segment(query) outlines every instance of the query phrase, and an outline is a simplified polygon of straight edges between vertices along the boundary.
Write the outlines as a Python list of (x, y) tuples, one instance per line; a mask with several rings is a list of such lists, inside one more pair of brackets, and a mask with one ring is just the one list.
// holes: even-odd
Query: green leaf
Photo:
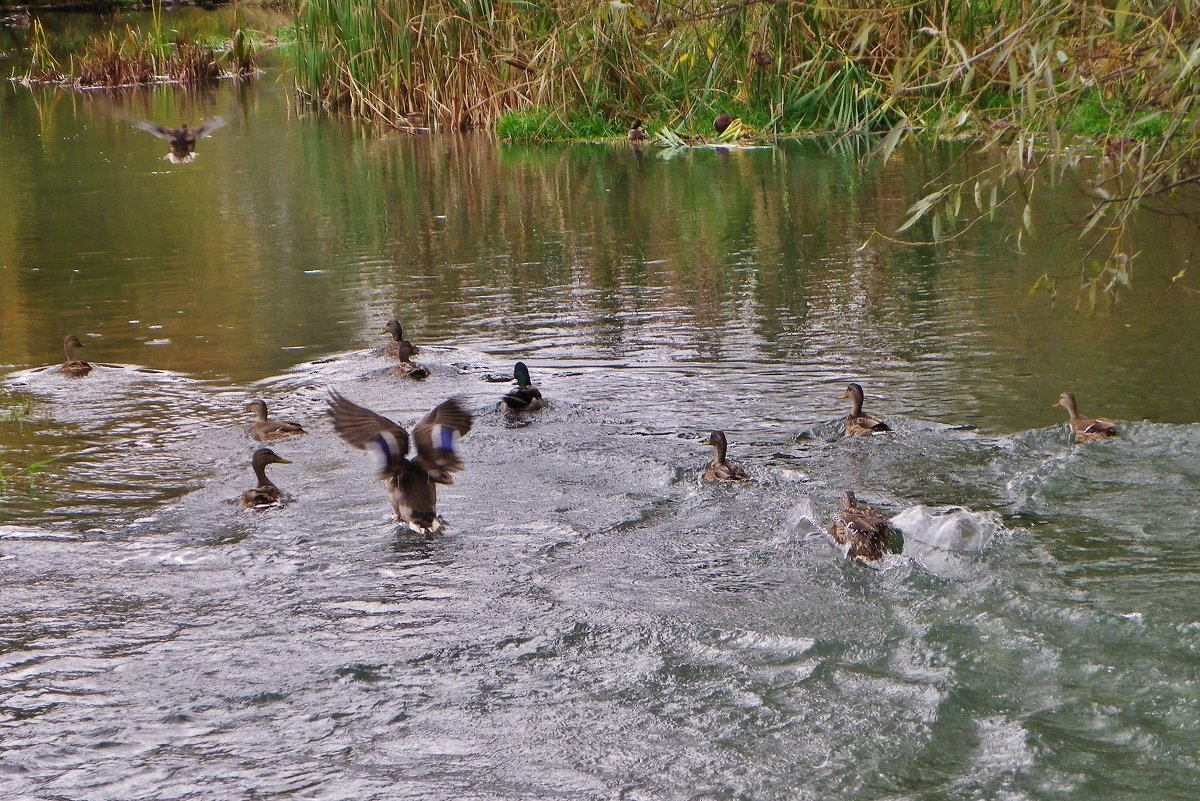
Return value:
[(902, 114), (900, 119), (897, 123), (882, 141), (877, 150), (877, 152), (881, 157), (884, 164), (886, 164), (904, 133), (908, 128), (908, 118)]

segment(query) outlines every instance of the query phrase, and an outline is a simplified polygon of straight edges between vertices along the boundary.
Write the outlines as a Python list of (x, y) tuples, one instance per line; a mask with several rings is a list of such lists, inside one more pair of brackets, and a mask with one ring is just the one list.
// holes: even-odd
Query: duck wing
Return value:
[(412, 433), (417, 453), (416, 462), (428, 474), (430, 481), (449, 485), (453, 480), (451, 474), (463, 469), (464, 465), (456, 450), (458, 439), (467, 434), (472, 428), (472, 416), (461, 405), (457, 399), (452, 398), (438, 405), (415, 425)]
[(1093, 434), (1101, 436), (1117, 436), (1117, 431), (1116, 426), (1112, 421), (1100, 419), (1094, 419), (1092, 420), (1086, 420), (1087, 425), (1080, 429), (1080, 433), (1087, 434)]
[(351, 401), (336, 391), (332, 391), (327, 401), (336, 433), (351, 446), (363, 450), (373, 447), (380, 448), (386, 459), (385, 475), (393, 474), (404, 459), (409, 449), (409, 436), (401, 426), (389, 419)]
[(211, 134), (212, 132), (226, 124), (226, 120), (220, 117), (216, 117), (204, 122), (195, 128), (192, 132), (194, 139), (199, 139)]
[(135, 123), (136, 127), (149, 133), (163, 140), (170, 141), (176, 137), (179, 132), (165, 127), (149, 121), (142, 120)]
[(502, 397), (502, 402), (510, 409), (516, 411), (538, 408), (542, 405), (542, 395), (536, 387), (528, 386), (515, 388)]

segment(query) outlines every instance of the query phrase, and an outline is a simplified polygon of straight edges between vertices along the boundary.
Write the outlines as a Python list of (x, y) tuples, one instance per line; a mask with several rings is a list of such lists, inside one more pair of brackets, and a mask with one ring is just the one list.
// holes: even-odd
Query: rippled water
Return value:
[[(1199, 435), (1193, 300), (1164, 290), (1148, 269), (1117, 311), (1089, 314), (1025, 291), (1042, 272), (1071, 273), (1075, 242), (1052, 228), (1022, 256), (996, 227), (939, 249), (860, 248), (875, 228), (889, 231), (942, 159), (911, 152), (879, 172), (810, 144), (665, 159), (619, 146), (512, 147), (480, 139), (393, 139), (288, 111), (286, 81), (196, 95), (157, 92), (109, 102), (162, 119), (231, 117), (186, 168), (160, 161), (164, 149), (95, 99), (0, 87), (0, 363), (0, 467), (0, 797), (51, 799), (464, 799), (1191, 798), (1200, 779), (1195, 539)], [(329, 387), (407, 424), (450, 395), (462, 397), (477, 419), (463, 446), (469, 467), (438, 497), (448, 530), (428, 542), (397, 533), (373, 458), (339, 442), (322, 413)], [(821, 534), (845, 488), (906, 523), (906, 552), (875, 571), (840, 561)], [(274, 446), (295, 463), (270, 468), (290, 502), (250, 512), (232, 503), (252, 482), (245, 402), (255, 396), (313, 432)], [(1075, 448), (1053, 399), (1070, 387), (1088, 411), (1124, 419), (1122, 440)], [(417, 384), (390, 376), (375, 331), (396, 312), (433, 375)], [(523, 421), (495, 411), (506, 385), (487, 382), (522, 358), (552, 406)], [(841, 438), (838, 394), (851, 379), (867, 386), (867, 406), (898, 430), (870, 441)], [(714, 487), (697, 479), (710, 453), (698, 441), (720, 427), (754, 482)], [(52, 371), (66, 333), (80, 333), (97, 370), (75, 382)], [(1143, 232), (1146, 263), (1185, 266), (1165, 218)]]

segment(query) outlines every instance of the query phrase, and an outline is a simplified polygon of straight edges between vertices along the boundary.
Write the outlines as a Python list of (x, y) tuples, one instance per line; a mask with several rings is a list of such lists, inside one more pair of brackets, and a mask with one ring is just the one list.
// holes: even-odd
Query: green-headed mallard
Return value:
[(149, 121), (140, 121), (136, 123), (137, 127), (155, 136), (168, 142), (170, 151), (164, 158), (175, 164), (189, 163), (196, 158), (195, 145), (197, 140), (206, 136), (225, 124), (225, 119), (219, 117), (208, 120), (192, 130), (184, 123), (177, 129), (170, 129)]
[(424, 532), (434, 531), (437, 522), (436, 503), (436, 484), (453, 484), (452, 474), (465, 466), (455, 450), (458, 439), (468, 433), (472, 426), (472, 417), (454, 398), (438, 405), (413, 427), (411, 438), (415, 441), (416, 451), (414, 460), (407, 458), (410, 436), (402, 427), (391, 420), (351, 401), (334, 390), (328, 401), (335, 430), (344, 441), (359, 449), (378, 448), (386, 460), (379, 477), (386, 482), (387, 491), (398, 521)]
[(257, 420), (250, 427), (250, 434), (255, 440), (264, 441), (270, 441), (306, 433), (301, 424), (293, 421), (272, 420), (268, 416), (268, 410), (265, 401), (257, 399), (248, 403), (247, 410), (256, 413)]
[(252, 466), (258, 481), (257, 487), (247, 490), (241, 495), (241, 504), (246, 507), (252, 507), (273, 504), (279, 501), (284, 497), (282, 491), (266, 476), (265, 469), (268, 464), (291, 464), (291, 461), (278, 455), (272, 450), (268, 448), (260, 448), (254, 452), (252, 459)]
[(729, 482), (746, 480), (748, 476), (742, 467), (738, 463), (726, 461), (727, 445), (726, 435), (721, 431), (715, 430), (701, 443), (713, 447), (716, 452), (714, 459), (707, 465), (703, 475), (704, 479), (710, 481), (724, 481)]
[(514, 367), (513, 379), (519, 384), (501, 399), (505, 406), (511, 411), (534, 411), (542, 408), (545, 404), (540, 391), (533, 386), (527, 366), (522, 362), (517, 362)]
[(862, 410), (864, 395), (862, 387), (856, 383), (852, 383), (837, 398), (842, 399), (851, 399), (853, 404), (852, 411), (847, 417), (845, 423), (845, 432), (847, 436), (869, 436), (876, 433), (887, 432), (892, 430), (883, 420), (864, 414)]
[(64, 349), (67, 360), (60, 368), (61, 372), (72, 377), (84, 377), (92, 370), (92, 365), (85, 361), (75, 358), (75, 347), (85, 347), (76, 335), (68, 335), (64, 341)]
[(729, 127), (733, 121), (731, 116), (726, 113), (720, 113), (714, 120), (714, 128), (717, 134), (720, 135), (724, 133)]
[(635, 143), (641, 142), (647, 140), (647, 133), (642, 127), (642, 122), (639, 120), (635, 120), (632, 124), (627, 134), (628, 140)]
[(843, 551), (847, 558), (865, 562), (876, 562), (881, 560), (885, 553), (901, 553), (904, 539), (875, 508), (867, 506), (858, 506), (854, 493), (848, 491), (843, 493), (842, 507), (828, 530), (830, 537)]
[(1063, 392), (1055, 406), (1065, 408), (1069, 415), (1069, 421), (1077, 443), (1085, 443), (1118, 437), (1118, 433), (1115, 423), (1111, 420), (1087, 418), (1079, 415), (1075, 397), (1071, 392)]

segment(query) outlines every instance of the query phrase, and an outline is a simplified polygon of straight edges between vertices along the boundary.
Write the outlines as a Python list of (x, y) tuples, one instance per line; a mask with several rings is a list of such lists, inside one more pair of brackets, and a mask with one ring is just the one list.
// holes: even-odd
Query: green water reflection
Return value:
[[(1150, 218), (1136, 234), (1142, 272), (1115, 312), (1078, 313), (1070, 287), (1081, 256), (1071, 229), (1053, 225), (1077, 205), (1070, 191), (1043, 204), (1051, 215), (1021, 253), (1003, 225), (980, 226), (958, 241), (937, 246), (894, 247), (871, 232), (893, 230), (927, 182), (961, 153), (958, 146), (900, 153), (886, 168), (864, 167), (854, 154), (803, 141), (738, 152), (699, 150), (668, 159), (652, 147), (636, 153), (622, 143), (540, 147), (498, 144), (486, 137), (393, 137), (297, 109), (286, 77), (275, 71), (252, 83), (184, 91), (168, 87), (111, 95), (3, 85), (0, 97), (0, 360), (14, 367), (54, 363), (65, 333), (92, 334), (90, 356), (248, 383), (311, 358), (372, 342), (379, 322), (397, 312), (420, 339), (512, 351), (534, 344), (558, 358), (677, 358), (817, 367), (874, 379), (877, 388), (936, 418), (1013, 432), (1059, 419), (1049, 408), (1061, 388), (1072, 388), (1090, 409), (1123, 418), (1181, 422), (1200, 416), (1191, 378), (1198, 365), (1194, 300), (1162, 279), (1188, 264), (1187, 239), (1172, 218)], [(173, 124), (216, 115), (232, 123), (201, 143), (196, 163), (175, 167), (161, 160), (165, 146), (128, 124), (136, 116)], [(1063, 277), (1057, 301), (1027, 291), (1042, 272)]]

